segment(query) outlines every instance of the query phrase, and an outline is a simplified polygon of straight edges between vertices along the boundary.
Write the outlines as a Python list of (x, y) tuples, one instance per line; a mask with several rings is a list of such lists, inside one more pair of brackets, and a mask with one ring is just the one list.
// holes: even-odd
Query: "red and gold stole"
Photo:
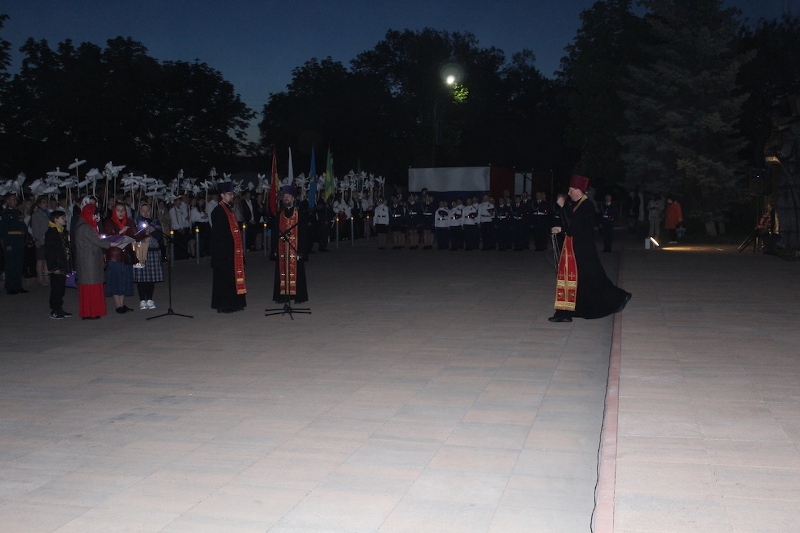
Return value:
[(566, 236), (564, 242), (559, 262), (557, 276), (555, 309), (574, 311), (575, 309), (577, 290), (577, 267), (574, 254), (572, 240), (572, 236)]
[(244, 253), (240, 229), (233, 212), (224, 202), (220, 202), (227, 216), (230, 229), (233, 237), (234, 245), (234, 262), (236, 287), (238, 295), (246, 294), (245, 276), (244, 269)]
[(279, 263), (279, 280), (280, 284), (279, 291), (280, 295), (296, 295), (297, 256), (298, 236), (298, 210), (295, 206), (291, 216), (286, 216), (285, 211), (282, 209), (279, 220), (279, 229), (281, 237), (279, 240), (278, 259)]
[[(578, 271), (573, 246), (573, 238), (566, 235), (558, 266), (557, 277), (555, 309), (560, 310), (575, 311), (578, 283)], [(586, 199), (585, 194), (573, 209), (573, 212), (577, 210)]]

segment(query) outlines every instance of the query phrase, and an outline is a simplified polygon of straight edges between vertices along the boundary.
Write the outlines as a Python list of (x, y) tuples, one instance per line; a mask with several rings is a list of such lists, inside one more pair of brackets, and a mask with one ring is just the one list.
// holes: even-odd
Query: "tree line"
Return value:
[[(559, 72), (550, 80), (537, 69), (534, 52), (524, 49), (508, 58), (502, 50), (481, 45), (472, 33), (435, 30), (390, 30), (372, 49), (364, 51), (346, 65), (332, 57), (311, 59), (294, 69), (286, 90), (271, 94), (260, 112), (258, 142), (247, 142), (244, 129), (255, 116), (220, 73), (201, 62), (159, 61), (149, 56), (144, 45), (129, 38), (112, 39), (104, 46), (66, 41), (52, 49), (45, 40), (24, 42), (22, 69), (12, 76), (8, 74), (10, 44), (0, 38), (0, 173), (10, 177), (20, 171), (36, 174), (75, 157), (120, 161), (156, 176), (169, 176), (182, 168), (189, 174), (205, 174), (211, 166), (235, 171), (248, 165), (268, 169), (271, 150), (292, 147), (297, 167), (304, 167), (313, 146), (321, 153), (330, 146), (339, 175), (360, 168), (403, 183), (408, 166), (508, 166), (523, 171), (552, 170), (558, 184), (573, 172), (585, 173), (600, 189), (619, 186), (661, 193), (681, 192), (689, 210), (717, 212), (743, 199), (748, 167), (764, 167), (764, 147), (772, 134), (777, 116), (788, 114), (786, 100), (800, 88), (800, 64), (794, 58), (800, 46), (800, 19), (788, 13), (775, 20), (744, 21), (737, 10), (723, 7), (721, 0), (643, 0), (644, 15), (634, 13), (631, 0), (600, 0), (581, 14), (581, 26), (565, 52)], [(447, 85), (442, 68), (455, 64), (462, 70), (456, 83)]]

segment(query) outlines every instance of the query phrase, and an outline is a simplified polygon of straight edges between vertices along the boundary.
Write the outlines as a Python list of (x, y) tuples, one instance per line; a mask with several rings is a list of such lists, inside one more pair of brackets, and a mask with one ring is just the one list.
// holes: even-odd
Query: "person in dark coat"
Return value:
[(279, 235), (277, 257), (274, 280), (273, 300), (277, 303), (286, 303), (293, 299), (297, 304), (308, 300), (308, 295), (305, 272), (304, 259), (302, 252), (305, 248), (306, 231), (307, 225), (304, 219), (305, 215), (295, 204), (295, 187), (287, 186), (282, 188), (283, 204), (278, 216), (278, 227)]
[(54, 210), (49, 217), (49, 226), (44, 235), (44, 245), (47, 269), (49, 273), (50, 283), (50, 292), (49, 303), (51, 311), (50, 318), (60, 319), (73, 315), (63, 310), (63, 302), (66, 286), (67, 275), (71, 272), (69, 234), (65, 228), (66, 224), (66, 213), (61, 210)]
[(604, 203), (600, 207), (601, 226), (603, 233), (603, 241), (604, 245), (603, 252), (612, 252), (613, 234), (616, 221), (618, 217), (618, 210), (616, 206), (612, 201), (611, 195), (605, 195)]
[(537, 192), (536, 197), (531, 206), (531, 223), (534, 239), (535, 251), (545, 251), (547, 248), (547, 244), (552, 224), (550, 224), (552, 216), (552, 211), (550, 206), (545, 197), (545, 192)]
[(548, 318), (552, 322), (571, 322), (574, 316), (589, 319), (600, 318), (622, 311), (631, 297), (631, 294), (615, 286), (608, 278), (600, 261), (594, 239), (595, 213), (585, 193), (590, 179), (579, 175), (572, 175), (568, 195), (572, 202), (568, 206), (563, 199), (559, 199), (558, 204), (561, 210), (568, 212), (561, 218), (566, 222), (564, 226), (551, 228), (554, 233), (566, 232), (565, 238), (558, 269), (555, 310), (554, 316)]
[(498, 251), (504, 251), (511, 246), (512, 241), (511, 234), (511, 220), (512, 214), (511, 207), (506, 204), (505, 198), (500, 198), (495, 213), (495, 227), (496, 233), (495, 240), (498, 246)]
[(232, 182), (224, 182), (217, 185), (220, 196), (220, 202), (211, 213), (212, 228), (211, 239), (211, 266), (213, 270), (213, 279), (211, 307), (219, 313), (231, 313), (243, 310), (246, 306), (246, 290), (244, 266), (244, 249), (241, 232), (233, 210), (233, 200), (235, 195)]

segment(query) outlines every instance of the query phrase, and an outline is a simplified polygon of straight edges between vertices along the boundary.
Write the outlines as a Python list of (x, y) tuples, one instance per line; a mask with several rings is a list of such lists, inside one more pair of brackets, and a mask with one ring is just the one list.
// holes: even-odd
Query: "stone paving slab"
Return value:
[[(612, 330), (612, 318), (553, 325), (545, 319), (552, 314), (553, 270), (546, 254), (375, 250), (375, 241), (312, 256), (307, 268), (312, 315), (263, 317), (271, 292), (273, 264), (252, 253), (247, 262), (248, 308), (242, 313), (221, 316), (209, 308), (211, 273), (207, 263), (176, 262), (173, 309), (194, 319), (169, 316), (148, 322), (145, 318), (166, 310), (166, 285), (156, 286), (157, 309), (84, 322), (75, 317), (60, 321), (47, 318), (47, 288), (33, 287), (29, 295), (0, 296), (3, 350), (0, 356), (0, 521), (5, 531), (79, 533), (118, 531), (212, 532), (515, 532), (589, 531), (597, 472), (597, 456)], [(70, 292), (64, 308), (77, 311), (76, 294)], [(617, 254), (603, 254), (612, 273)], [(735, 498), (753, 498), (747, 491), (737, 491)], [(731, 470), (728, 479), (734, 484), (738, 471)], [(726, 514), (725, 501), (714, 507)]]
[(795, 532), (800, 522), (800, 288), (800, 264), (758, 254), (736, 252), (734, 247), (673, 246), (660, 250), (625, 250), (624, 255), (625, 288), (635, 295), (622, 317), (618, 447), (614, 530), (618, 532)]

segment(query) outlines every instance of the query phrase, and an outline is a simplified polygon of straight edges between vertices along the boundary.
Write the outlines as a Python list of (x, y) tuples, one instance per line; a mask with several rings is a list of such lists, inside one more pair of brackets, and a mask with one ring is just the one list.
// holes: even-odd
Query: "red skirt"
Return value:
[(79, 317), (98, 317), (107, 315), (104, 288), (104, 283), (94, 284), (84, 284), (78, 283), (79, 297)]

